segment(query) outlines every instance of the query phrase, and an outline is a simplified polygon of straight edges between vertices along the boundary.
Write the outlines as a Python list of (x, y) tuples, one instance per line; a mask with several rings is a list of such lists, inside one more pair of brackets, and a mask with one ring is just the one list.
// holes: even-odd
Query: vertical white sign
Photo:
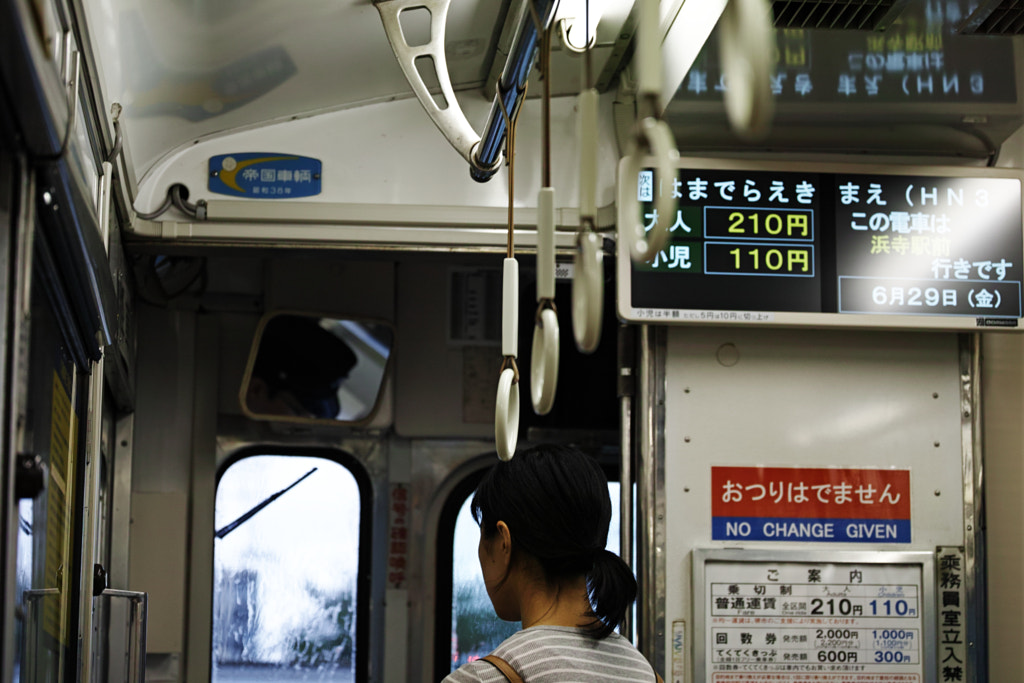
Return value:
[(937, 606), (939, 644), (937, 654), (938, 660), (939, 680), (945, 682), (967, 681), (966, 610), (967, 605), (964, 581), (965, 566), (963, 549), (959, 547), (940, 547), (937, 553), (937, 582), (938, 608)]

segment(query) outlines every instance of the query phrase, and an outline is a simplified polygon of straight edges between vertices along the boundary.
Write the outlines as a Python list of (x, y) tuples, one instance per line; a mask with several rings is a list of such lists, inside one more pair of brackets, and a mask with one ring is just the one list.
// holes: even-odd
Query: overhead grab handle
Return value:
[(640, 0), (637, 53), (638, 93), (640, 116), (635, 127), (630, 151), (623, 169), (626, 176), (621, 182), (636, 183), (645, 162), (644, 157), (652, 157), (656, 174), (651, 185), (654, 208), (648, 223), (644, 222), (639, 206), (639, 194), (627, 193), (627, 204), (622, 207), (622, 214), (628, 223), (624, 227), (631, 258), (635, 261), (648, 261), (665, 248), (669, 240), (668, 226), (673, 222), (676, 205), (670, 180), (675, 178), (675, 164), (678, 154), (671, 131), (666, 123), (660, 119), (661, 62), (660, 51), (661, 46), (659, 0)]
[(501, 460), (508, 461), (514, 456), (517, 444), (520, 412), (519, 387), (519, 372), (516, 362), (518, 351), (519, 277), (518, 263), (514, 256), (514, 218), (515, 136), (518, 114), (501, 109), (506, 121), (508, 133), (505, 141), (508, 172), (508, 207), (506, 256), (503, 263), (502, 318), (502, 362), (495, 405), (495, 441), (497, 454)]
[(623, 165), (624, 180), (635, 184), (647, 162), (644, 157), (653, 157), (654, 171), (652, 186), (654, 209), (649, 216), (641, 216), (640, 197), (638, 192), (626, 192), (621, 214), (626, 222), (624, 226), (631, 258), (635, 261), (649, 261), (667, 246), (669, 235), (668, 227), (675, 219), (676, 202), (669, 179), (675, 179), (675, 162), (678, 156), (673, 137), (666, 123), (654, 117), (645, 117), (638, 122), (634, 134), (633, 149)]
[(555, 292), (554, 197), (554, 188), (544, 187), (539, 191), (538, 206), (537, 301), (538, 305), (531, 351), (531, 370), (530, 379), (531, 399), (535, 412), (539, 415), (546, 415), (552, 408), (557, 388), (560, 337), (557, 316), (553, 301)]
[(771, 66), (774, 62), (775, 45), (770, 6), (766, 0), (729, 0), (719, 20), (720, 37), (719, 54), (726, 85), (724, 99), (727, 116), (734, 131), (741, 138), (755, 140), (763, 138), (768, 132), (773, 113), (774, 103), (771, 87)]
[[(380, 14), (387, 37), (401, 68), (418, 99), (435, 124), (456, 150), (467, 161), (473, 165), (473, 150), (481, 138), (469, 123), (456, 98), (452, 87), (445, 56), (445, 29), (447, 15), (451, 0), (376, 0), (374, 4)], [(423, 45), (411, 46), (402, 30), (401, 13), (416, 9), (424, 9), (430, 14), (430, 40)], [(441, 89), (442, 104), (438, 103), (431, 94), (419, 70), (420, 66), (433, 69)], [(493, 174), (501, 165), (500, 149), (489, 170)]]
[(574, 276), (572, 294), (573, 308), (572, 312), (574, 333), (577, 346), (581, 352), (590, 353), (596, 350), (599, 343), (603, 316), (603, 239), (597, 232), (585, 231), (577, 234), (577, 248), (574, 260)]
[(517, 443), (520, 412), (518, 369), (515, 362), (518, 352), (518, 293), (519, 289), (518, 264), (515, 258), (505, 258), (503, 264), (502, 344), (502, 354), (505, 359), (502, 365), (497, 392), (495, 414), (495, 436), (496, 448), (499, 458), (504, 461), (510, 460), (514, 455)]
[[(444, 53), (446, 17), (451, 0), (373, 0), (381, 16), (388, 39), (403, 71), (419, 100), (440, 130), (470, 166), (471, 177), (479, 182), (487, 182), (501, 167), (501, 151), (507, 135), (507, 118), (515, 116), (525, 96), (525, 87), (536, 56), (539, 32), (551, 24), (557, 4), (554, 0), (528, 0), (526, 10), (518, 18), (518, 25), (506, 63), (496, 88), (496, 93), (482, 135), (477, 135), (461, 110), (452, 88)], [(425, 8), (431, 15), (429, 42), (421, 46), (410, 46), (401, 28), (400, 16), (403, 11)], [(417, 59), (426, 62), (427, 58), (432, 62), (445, 104), (440, 107), (431, 95), (417, 68)]]
[(575, 256), (572, 295), (573, 306), (572, 315), (574, 335), (577, 347), (581, 352), (590, 353), (597, 349), (600, 339), (603, 314), (604, 283), (603, 274), (603, 239), (595, 230), (596, 207), (598, 92), (589, 87), (581, 92), (578, 99), (580, 142), (580, 229), (577, 235), (577, 248)]
[(560, 336), (555, 303), (555, 191), (551, 184), (550, 104), (551, 100), (550, 55), (552, 32), (550, 28), (543, 32), (541, 48), (541, 79), (543, 84), (542, 107), (542, 184), (538, 196), (538, 206), (537, 289), (536, 296), (538, 304), (531, 353), (530, 391), (532, 404), (536, 415), (546, 415), (552, 410), (557, 388)]

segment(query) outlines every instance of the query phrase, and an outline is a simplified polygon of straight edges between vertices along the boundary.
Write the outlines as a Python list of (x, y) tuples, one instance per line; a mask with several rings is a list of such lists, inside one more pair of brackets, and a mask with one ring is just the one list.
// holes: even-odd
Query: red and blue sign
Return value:
[(910, 472), (905, 469), (852, 469), (761, 467), (712, 467), (712, 540), (729, 541), (820, 542), (848, 543), (905, 544), (911, 542)]
[(215, 193), (238, 197), (265, 199), (291, 199), (318, 195), (321, 191), (321, 160), (295, 155), (268, 153), (250, 153), (216, 155), (209, 160), (209, 190)]

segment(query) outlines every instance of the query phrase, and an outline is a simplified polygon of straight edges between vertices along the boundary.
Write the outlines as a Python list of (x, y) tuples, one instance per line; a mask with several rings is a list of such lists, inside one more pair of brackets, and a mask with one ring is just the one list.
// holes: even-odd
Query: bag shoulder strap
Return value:
[(524, 683), (523, 679), (507, 661), (495, 655), (491, 654), (482, 658), (500, 671), (510, 683)]

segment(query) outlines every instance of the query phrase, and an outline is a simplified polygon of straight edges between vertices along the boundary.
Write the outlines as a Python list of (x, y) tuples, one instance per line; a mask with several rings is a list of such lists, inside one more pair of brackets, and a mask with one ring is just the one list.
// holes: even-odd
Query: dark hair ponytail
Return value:
[(607, 550), (603, 549), (597, 553), (591, 570), (587, 576), (588, 594), (593, 611), (599, 622), (594, 625), (594, 635), (598, 638), (607, 637), (625, 619), (626, 613), (636, 599), (638, 587), (634, 576), (628, 566), (622, 558)]
[(585, 575), (594, 622), (591, 633), (598, 638), (605, 638), (621, 623), (636, 597), (637, 584), (629, 568), (621, 558), (605, 550), (611, 514), (611, 506), (606, 478), (596, 462), (575, 448), (555, 445), (542, 445), (517, 453), (510, 461), (498, 463), (483, 477), (470, 506), (486, 538), (495, 533), (498, 520), (504, 521), (510, 530), (514, 552), (524, 552), (537, 559), (550, 582)]

